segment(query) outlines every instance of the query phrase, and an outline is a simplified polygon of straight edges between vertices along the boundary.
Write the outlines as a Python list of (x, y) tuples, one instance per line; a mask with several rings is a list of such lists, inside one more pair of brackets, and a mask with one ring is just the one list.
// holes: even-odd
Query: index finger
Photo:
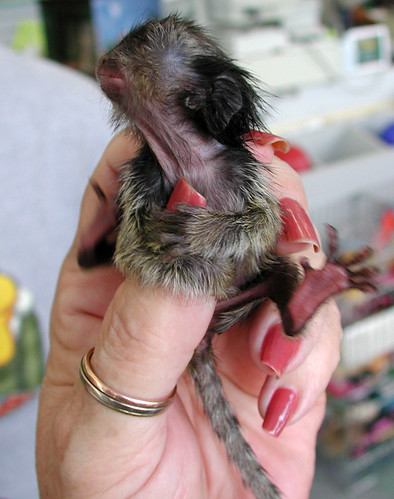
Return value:
[(108, 145), (91, 177), (83, 198), (78, 229), (74, 243), (78, 250), (78, 260), (81, 265), (87, 267), (95, 265), (105, 258), (105, 254), (107, 247), (115, 238), (114, 234), (117, 223), (115, 200), (119, 187), (119, 179), (123, 165), (136, 156), (140, 145), (136, 137), (126, 131), (122, 131), (115, 135)]

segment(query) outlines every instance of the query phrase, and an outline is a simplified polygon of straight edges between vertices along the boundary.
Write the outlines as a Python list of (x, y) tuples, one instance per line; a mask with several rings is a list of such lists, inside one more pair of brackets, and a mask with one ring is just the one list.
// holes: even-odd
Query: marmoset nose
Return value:
[(118, 102), (123, 98), (126, 85), (123, 73), (113, 58), (106, 55), (101, 58), (97, 67), (96, 76), (102, 89), (111, 100)]

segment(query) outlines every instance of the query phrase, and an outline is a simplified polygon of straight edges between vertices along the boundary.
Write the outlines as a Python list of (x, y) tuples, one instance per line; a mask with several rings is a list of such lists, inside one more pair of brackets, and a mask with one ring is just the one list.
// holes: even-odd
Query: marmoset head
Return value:
[(262, 117), (264, 109), (264, 101), (256, 90), (254, 79), (248, 72), (240, 68), (220, 49), (215, 41), (202, 29), (193, 23), (173, 15), (161, 20), (152, 20), (130, 31), (118, 45), (101, 59), (97, 71), (97, 75), (103, 90), (114, 104), (115, 121), (128, 125), (132, 124), (139, 129), (164, 126), (169, 120), (171, 127), (192, 124), (196, 131), (228, 146), (239, 145), (243, 135), (247, 134), (250, 130), (263, 128)]

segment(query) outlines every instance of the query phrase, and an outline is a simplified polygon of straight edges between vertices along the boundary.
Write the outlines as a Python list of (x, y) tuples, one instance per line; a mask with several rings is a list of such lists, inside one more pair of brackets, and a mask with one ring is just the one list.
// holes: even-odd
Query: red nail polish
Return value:
[(279, 136), (270, 134), (270, 133), (263, 132), (256, 130), (252, 130), (251, 133), (244, 136), (244, 140), (253, 140), (255, 143), (263, 145), (272, 145), (275, 151), (280, 151), (285, 153), (289, 151), (290, 147), (290, 143), (285, 139)]
[(279, 388), (274, 393), (267, 408), (262, 428), (273, 436), (279, 436), (282, 431), (296, 409), (298, 402), (298, 395), (296, 391), (285, 388)]
[(280, 205), (282, 209), (282, 220), (284, 224), (284, 236), (288, 242), (305, 243), (312, 243), (316, 252), (320, 250), (320, 243), (313, 225), (308, 215), (298, 202), (291, 198), (284, 198), (280, 200)]
[(270, 327), (264, 339), (261, 350), (260, 359), (261, 360), (263, 369), (270, 375), (275, 375), (278, 377), (283, 373), (290, 360), (297, 353), (301, 340), (285, 338), (281, 324), (275, 324), (274, 326)]
[(205, 198), (188, 183), (183, 176), (176, 185), (171, 195), (166, 208), (171, 211), (176, 212), (176, 205), (179, 203), (184, 203), (192, 206), (196, 206), (205, 207), (207, 203)]

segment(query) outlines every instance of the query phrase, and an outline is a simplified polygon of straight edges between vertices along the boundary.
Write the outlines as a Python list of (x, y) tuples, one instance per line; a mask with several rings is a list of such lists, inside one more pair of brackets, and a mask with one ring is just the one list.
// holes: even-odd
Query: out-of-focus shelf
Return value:
[(345, 328), (343, 339), (341, 345), (341, 363), (345, 369), (354, 369), (371, 361), (379, 356), (388, 352), (394, 351), (394, 306), (376, 313), (347, 326)]
[(394, 148), (382, 147), (382, 149), (351, 158), (340, 160), (334, 163), (320, 167), (314, 170), (304, 173), (302, 177), (307, 196), (310, 209), (312, 213), (334, 203), (339, 200), (361, 191), (370, 191), (394, 181)]

